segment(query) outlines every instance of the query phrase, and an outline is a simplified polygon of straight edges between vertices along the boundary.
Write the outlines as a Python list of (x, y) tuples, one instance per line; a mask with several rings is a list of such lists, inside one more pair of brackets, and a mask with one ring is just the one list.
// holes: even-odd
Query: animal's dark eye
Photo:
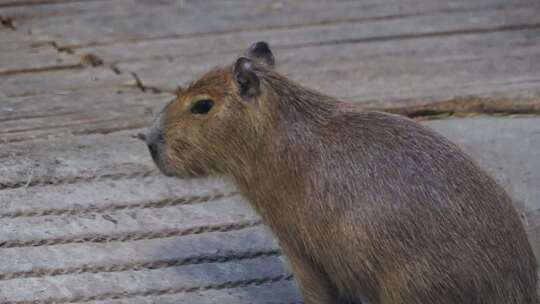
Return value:
[(208, 113), (213, 106), (214, 104), (213, 100), (209, 99), (204, 99), (197, 101), (191, 108), (191, 112), (195, 114), (204, 114)]

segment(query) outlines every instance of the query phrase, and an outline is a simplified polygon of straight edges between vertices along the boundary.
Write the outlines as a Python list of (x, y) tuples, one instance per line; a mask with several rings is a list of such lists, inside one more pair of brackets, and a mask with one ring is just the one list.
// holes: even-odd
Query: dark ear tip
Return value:
[(262, 58), (265, 62), (267, 64), (271, 66), (273, 66), (275, 62), (274, 57), (268, 43), (264, 41), (259, 41), (257, 42), (252, 44), (249, 49), (248, 54), (251, 56), (258, 58)]
[(264, 41), (260, 41), (253, 43), (250, 48), (252, 51), (261, 52), (263, 53), (270, 52), (270, 48), (268, 43)]

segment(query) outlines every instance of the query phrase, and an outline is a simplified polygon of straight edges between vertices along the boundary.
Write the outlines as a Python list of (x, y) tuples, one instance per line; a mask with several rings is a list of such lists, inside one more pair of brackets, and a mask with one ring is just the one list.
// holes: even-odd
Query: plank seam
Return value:
[(58, 65), (41, 67), (37, 68), (17, 69), (12, 70), (0, 71), (0, 76), (10, 76), (19, 74), (40, 73), (53, 71), (70, 70), (76, 70), (83, 69), (84, 65), (80, 63), (75, 63), (77, 64)]
[(129, 263), (117, 265), (95, 265), (87, 264), (76, 267), (72, 267), (61, 269), (36, 268), (29, 271), (25, 271), (6, 273), (0, 273), (0, 280), (6, 280), (26, 278), (36, 278), (65, 275), (73, 274), (92, 273), (105, 273), (129, 271), (151, 270), (191, 265), (217, 263), (222, 263), (253, 259), (264, 257), (279, 256), (282, 252), (276, 248), (272, 250), (236, 252), (225, 254), (220, 254), (193, 256), (180, 259), (169, 259), (147, 262)]
[(206, 225), (180, 229), (165, 229), (157, 231), (141, 231), (107, 234), (92, 234), (79, 236), (32, 240), (8, 240), (0, 241), (0, 248), (10, 248), (33, 247), (50, 246), (79, 243), (98, 243), (125, 242), (142, 240), (157, 239), (173, 237), (178, 237), (190, 235), (195, 235), (214, 232), (225, 232), (239, 230), (257, 226), (263, 223), (259, 220), (252, 220), (250, 221), (245, 221), (214, 225)]
[[(504, 97), (463, 96), (450, 99), (427, 103), (423, 105), (374, 109), (377, 110), (397, 114), (417, 119), (433, 119), (441, 117), (455, 116), (490, 115), (504, 116), (511, 115), (540, 115), (540, 97), (527, 98), (511, 97), (504, 98)], [(516, 103), (517, 100), (526, 102), (524, 103)]]
[[(76, 136), (99, 134), (104, 135), (110, 134), (116, 132), (136, 129), (148, 127), (147, 119), (148, 115), (144, 116), (142, 115), (138, 117), (134, 117), (134, 119), (140, 119), (140, 121), (135, 121), (116, 126), (105, 127), (93, 126), (90, 124), (103, 123), (108, 123), (116, 121), (115, 119), (96, 120), (88, 123), (87, 128), (80, 130), (72, 131), (69, 133), (54, 133), (49, 135), (58, 137), (65, 134)], [(81, 124), (69, 123), (65, 124), (39, 128), (39, 127), (29, 129), (8, 131), (3, 133), (9, 135), (18, 133), (22, 133), (24, 135), (17, 137), (12, 137), (8, 139), (0, 139), (0, 143), (15, 143), (34, 140), (38, 137), (34, 136), (30, 136), (26, 135), (27, 132), (37, 130), (44, 130), (48, 131), (55, 130), (61, 130), (66, 127), (76, 126)]]
[(158, 175), (156, 170), (127, 173), (110, 173), (99, 175), (88, 176), (84, 177), (80, 176), (74, 176), (62, 178), (36, 179), (29, 177), (28, 180), (11, 182), (4, 182), (0, 183), (0, 190), (32, 187), (37, 186), (41, 186), (60, 185), (81, 183), (86, 182), (91, 182), (107, 180), (115, 181), (118, 180), (141, 178), (145, 178)]
[(15, 1), (3, 3), (0, 4), (0, 7), (13, 7), (26, 6), (30, 6), (58, 4), (77, 3), (77, 2), (98, 1), (109, 1), (107, 0), (46, 0), (42, 1), (22, 0), (15, 0)]
[(240, 280), (197, 286), (185, 286), (162, 289), (152, 289), (144, 291), (122, 292), (112, 292), (89, 296), (79, 296), (59, 298), (52, 298), (40, 300), (31, 300), (4, 302), (6, 304), (49, 304), (68, 303), (112, 300), (125, 299), (135, 297), (161, 296), (166, 295), (186, 293), (201, 292), (211, 290), (219, 290), (266, 285), (282, 281), (289, 281), (293, 279), (293, 275), (289, 273), (286, 273), (274, 276), (268, 276), (257, 278)]
[(126, 125), (110, 127), (94, 127), (79, 131), (74, 131), (70, 134), (77, 136), (88, 135), (98, 134), (105, 135), (110, 134), (115, 132), (131, 130), (148, 127), (149, 123), (146, 121), (141, 121), (139, 122), (134, 122), (126, 124)]
[(36, 210), (24, 210), (2, 213), (0, 213), (0, 219), (11, 219), (23, 217), (57, 216), (64, 215), (77, 215), (93, 213), (105, 213), (125, 210), (142, 209), (156, 209), (186, 205), (191, 205), (213, 201), (233, 196), (239, 193), (234, 191), (232, 192), (201, 196), (192, 196), (173, 198), (167, 198), (162, 200), (138, 203), (134, 204), (111, 204), (104, 206), (97, 207), (93, 206), (85, 208), (64, 208)]
[(420, 39), (438, 37), (444, 37), (458, 35), (468, 35), (492, 33), (512, 31), (516, 31), (540, 28), (540, 23), (527, 23), (525, 24), (521, 24), (493, 27), (482, 27), (458, 30), (454, 30), (422, 33), (414, 33), (394, 35), (381, 36), (361, 38), (341, 39), (329, 40), (318, 42), (305, 43), (286, 46), (277, 46), (277, 48), (286, 49), (290, 49), (306, 47), (331, 45), (336, 44), (352, 44), (363, 43), (380, 42), (398, 40)]

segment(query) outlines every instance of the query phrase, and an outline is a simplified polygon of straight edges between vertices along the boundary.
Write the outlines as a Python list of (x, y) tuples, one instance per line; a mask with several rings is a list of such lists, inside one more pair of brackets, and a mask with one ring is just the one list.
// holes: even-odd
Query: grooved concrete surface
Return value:
[(268, 40), (274, 49), (279, 70), (302, 83), (341, 98), (427, 120), (421, 121), (463, 146), (510, 191), (523, 215), (535, 250), (540, 253), (540, 129), (540, 2), (533, 0), (406, 0), (314, 1), (238, 0), (231, 1), (115, 0), (0, 0), (0, 303), (131, 303), (257, 304), (298, 303), (302, 300), (277, 244), (233, 186), (220, 179), (173, 179), (158, 175), (143, 144), (133, 137), (149, 124), (153, 113), (172, 97), (171, 91), (214, 65), (228, 64), (253, 41)]

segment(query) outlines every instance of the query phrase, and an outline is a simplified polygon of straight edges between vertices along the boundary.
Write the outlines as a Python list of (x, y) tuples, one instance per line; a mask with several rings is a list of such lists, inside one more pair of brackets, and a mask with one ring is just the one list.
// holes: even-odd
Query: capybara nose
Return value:
[(147, 145), (156, 145), (163, 144), (165, 140), (163, 134), (160, 129), (153, 127), (155, 128), (151, 128), (148, 133), (144, 136), (146, 141)]
[(158, 156), (159, 148), (159, 146), (163, 144), (164, 142), (164, 137), (162, 133), (159, 129), (155, 128), (152, 128), (145, 137), (145, 140), (151, 155), (154, 160), (156, 160)]
[(157, 149), (157, 144), (155, 143), (149, 143), (151, 144), (147, 144), (148, 148), (153, 159), (155, 160), (157, 155), (158, 147)]

